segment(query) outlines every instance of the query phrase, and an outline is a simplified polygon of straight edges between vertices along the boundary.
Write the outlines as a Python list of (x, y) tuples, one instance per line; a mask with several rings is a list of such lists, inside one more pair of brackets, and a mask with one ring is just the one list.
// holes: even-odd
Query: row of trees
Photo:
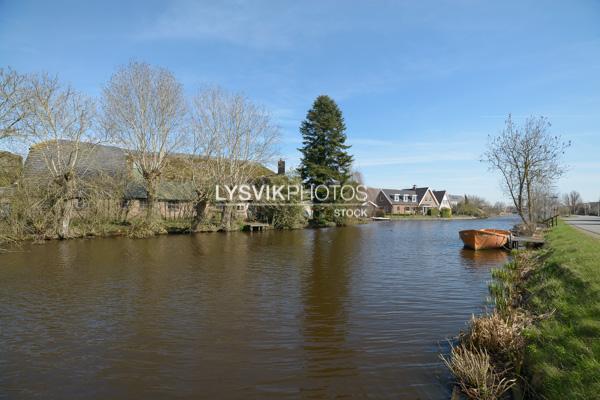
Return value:
[(585, 203), (582, 198), (581, 194), (577, 191), (573, 190), (571, 192), (563, 194), (562, 199), (562, 207), (561, 212), (574, 215), (580, 214), (579, 215), (587, 214), (585, 215), (600, 215), (600, 200), (597, 202)]
[(483, 198), (476, 195), (464, 195), (463, 197), (452, 209), (453, 214), (472, 216), (480, 218), (501, 214), (507, 212), (507, 206), (501, 202), (497, 202), (493, 205)]
[[(152, 224), (156, 214), (157, 185), (170, 159), (176, 156), (184, 159), (188, 181), (193, 185), (197, 213), (195, 225), (200, 224), (215, 185), (238, 185), (247, 182), (261, 164), (270, 161), (280, 132), (267, 111), (241, 94), (229, 93), (217, 87), (204, 87), (190, 102), (185, 96), (182, 86), (170, 71), (143, 63), (133, 62), (118, 69), (104, 87), (100, 99), (94, 99), (44, 73), (23, 75), (9, 68), (0, 69), (0, 141), (12, 140), (31, 146), (42, 143), (51, 145), (41, 147), (44, 162), (54, 193), (50, 207), (57, 216), (56, 233), (61, 238), (68, 237), (75, 202), (88, 161), (93, 154), (95, 144), (111, 143), (128, 149), (131, 163), (142, 178), (148, 201), (145, 223)], [(223, 225), (229, 229), (231, 206), (224, 211)]]

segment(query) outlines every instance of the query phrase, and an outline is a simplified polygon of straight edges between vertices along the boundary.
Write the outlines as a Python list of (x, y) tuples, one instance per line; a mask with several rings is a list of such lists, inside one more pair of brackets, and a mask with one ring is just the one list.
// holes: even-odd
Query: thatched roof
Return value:
[[(128, 154), (126, 150), (115, 146), (100, 145), (89, 143), (79, 143), (78, 161), (76, 165), (76, 170), (79, 176), (100, 175), (115, 176), (128, 171)], [(48, 169), (47, 162), (51, 161), (57, 163), (66, 163), (75, 152), (74, 142), (61, 140), (59, 141), (50, 141), (44, 142), (31, 146), (29, 153), (25, 162), (23, 176), (29, 179), (46, 178), (48, 174)]]
[[(125, 192), (125, 197), (129, 199), (145, 199), (147, 195), (144, 185), (139, 174), (133, 168), (128, 150), (114, 146), (100, 145), (88, 143), (80, 143), (80, 157), (76, 168), (79, 176), (88, 177), (103, 176), (116, 177), (121, 176), (129, 179)], [(193, 199), (193, 187), (188, 180), (191, 176), (188, 171), (187, 163), (183, 160), (189, 155), (177, 154), (170, 157), (157, 188), (157, 197), (161, 200), (185, 201)], [(61, 141), (57, 142), (44, 142), (31, 147), (24, 166), (24, 177), (28, 179), (47, 180), (48, 172), (46, 161), (50, 159), (57, 159), (60, 149), (62, 159), (66, 160), (73, 149), (73, 142)], [(276, 173), (261, 165), (257, 165), (255, 172), (257, 176), (272, 175)], [(210, 162), (210, 160), (198, 159), (198, 162)]]

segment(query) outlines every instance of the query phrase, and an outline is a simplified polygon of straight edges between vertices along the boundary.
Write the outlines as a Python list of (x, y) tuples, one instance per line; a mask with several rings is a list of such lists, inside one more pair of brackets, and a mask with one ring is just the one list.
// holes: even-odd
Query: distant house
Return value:
[(381, 189), (377, 197), (376, 203), (382, 208), (386, 214), (415, 214), (418, 206), (418, 198), (416, 192), (411, 190), (393, 189)]
[(381, 190), (382, 189), (371, 188), (367, 188), (367, 199), (361, 204), (361, 208), (364, 209), (368, 217), (377, 216), (378, 213), (384, 213), (383, 209), (377, 202), (377, 198)]
[(439, 210), (441, 210), (445, 208), (447, 209), (451, 209), (451, 205), (449, 200), (449, 196), (445, 190), (440, 190), (442, 191), (433, 191), (433, 193), (439, 205)]
[[(147, 193), (140, 175), (135, 167), (127, 150), (120, 147), (87, 143), (80, 143), (78, 152), (80, 161), (76, 165), (77, 174), (84, 182), (78, 193), (77, 206), (78, 212), (83, 212), (87, 206), (85, 186), (94, 183), (98, 187), (106, 185), (104, 192), (107, 198), (103, 199), (107, 204), (106, 208), (116, 208), (115, 203), (126, 212), (127, 216), (135, 216), (143, 213), (147, 206)], [(50, 184), (48, 167), (48, 163), (65, 163), (72, 151), (73, 142), (65, 141), (59, 142), (45, 142), (34, 145), (30, 149), (24, 165), (23, 178), (30, 182), (37, 182), (41, 185)], [(157, 208), (162, 216), (170, 216), (186, 207), (191, 210), (190, 203), (193, 197), (193, 193), (189, 184), (178, 182), (162, 181), (157, 184)], [(112, 196), (120, 196), (115, 199), (108, 199)]]
[[(114, 146), (80, 143), (80, 154), (81, 160), (76, 167), (78, 175), (88, 182), (96, 179), (101, 183), (108, 181), (104, 178), (112, 178), (112, 183), (122, 197), (118, 200), (121, 207), (129, 217), (142, 214), (147, 207), (147, 193), (141, 176), (134, 164), (128, 150)], [(163, 217), (186, 216), (191, 216), (194, 211), (192, 206), (194, 197), (193, 187), (182, 171), (182, 158), (187, 155), (177, 154), (172, 156), (168, 162), (174, 164), (163, 173), (163, 179), (157, 184), (157, 208)], [(49, 160), (53, 162), (61, 162), (57, 154), (59, 149), (63, 152), (67, 151), (73, 143), (66, 141), (61, 141), (59, 146), (50, 142), (41, 143), (31, 147), (23, 168), (23, 178), (27, 180), (47, 184), (49, 175), (47, 164)], [(248, 204), (236, 205), (236, 214), (242, 218), (247, 218)], [(80, 209), (85, 208), (85, 193), (80, 193), (78, 204)], [(274, 174), (274, 172), (260, 165), (260, 174)], [(219, 209), (218, 205), (214, 208)]]
[(375, 202), (381, 208), (388, 214), (427, 214), (428, 210), (434, 208), (439, 209), (440, 205), (433, 191), (428, 187), (418, 187), (414, 186), (409, 189), (380, 189)]
[(427, 214), (430, 209), (452, 208), (446, 190), (433, 190), (428, 187), (416, 187), (416, 185), (409, 189), (373, 189), (377, 191), (374, 203), (387, 214)]

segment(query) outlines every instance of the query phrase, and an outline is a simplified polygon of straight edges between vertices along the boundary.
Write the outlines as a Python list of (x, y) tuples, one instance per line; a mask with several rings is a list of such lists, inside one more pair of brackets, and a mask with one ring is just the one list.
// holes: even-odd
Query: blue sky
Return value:
[(54, 73), (80, 90), (96, 97), (117, 66), (134, 59), (170, 68), (192, 96), (202, 84), (217, 84), (234, 91), (240, 91), (269, 108), (284, 133), (279, 150), (290, 166), (298, 165), (300, 140), (298, 126), (317, 95), (328, 94), (338, 102), (346, 119), (348, 137), (357, 166), (371, 187), (407, 187), (414, 184), (446, 189), (455, 194), (479, 194), (492, 201), (506, 199), (499, 188), (497, 175), (479, 161), (488, 135), (499, 132), (509, 111), (518, 122), (530, 115), (545, 115), (552, 121), (552, 131), (574, 142), (566, 157), (570, 170), (558, 184), (559, 191), (579, 190), (585, 199), (597, 201), (600, 194), (600, 1), (543, 2), (539, 1), (262, 1), (52, 1), (0, 0), (0, 64), (25, 72), (45, 70)]

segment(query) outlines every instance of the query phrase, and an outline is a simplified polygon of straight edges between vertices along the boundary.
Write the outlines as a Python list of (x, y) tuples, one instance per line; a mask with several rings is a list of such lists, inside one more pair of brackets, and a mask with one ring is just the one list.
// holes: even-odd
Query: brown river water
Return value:
[(380, 222), (352, 227), (296, 231), (165, 236), (141, 240), (113, 238), (27, 244), (0, 255), (0, 398), (87, 399), (116, 399), (193, 398), (197, 399), (316, 398), (449, 399), (451, 378), (437, 355), (448, 350), (447, 340), (464, 327), (471, 314), (484, 311), (491, 268), (505, 263), (509, 254), (503, 251), (465, 251), (458, 237), (458, 230), (484, 227), (509, 228), (516, 222), (512, 218), (482, 220)]

